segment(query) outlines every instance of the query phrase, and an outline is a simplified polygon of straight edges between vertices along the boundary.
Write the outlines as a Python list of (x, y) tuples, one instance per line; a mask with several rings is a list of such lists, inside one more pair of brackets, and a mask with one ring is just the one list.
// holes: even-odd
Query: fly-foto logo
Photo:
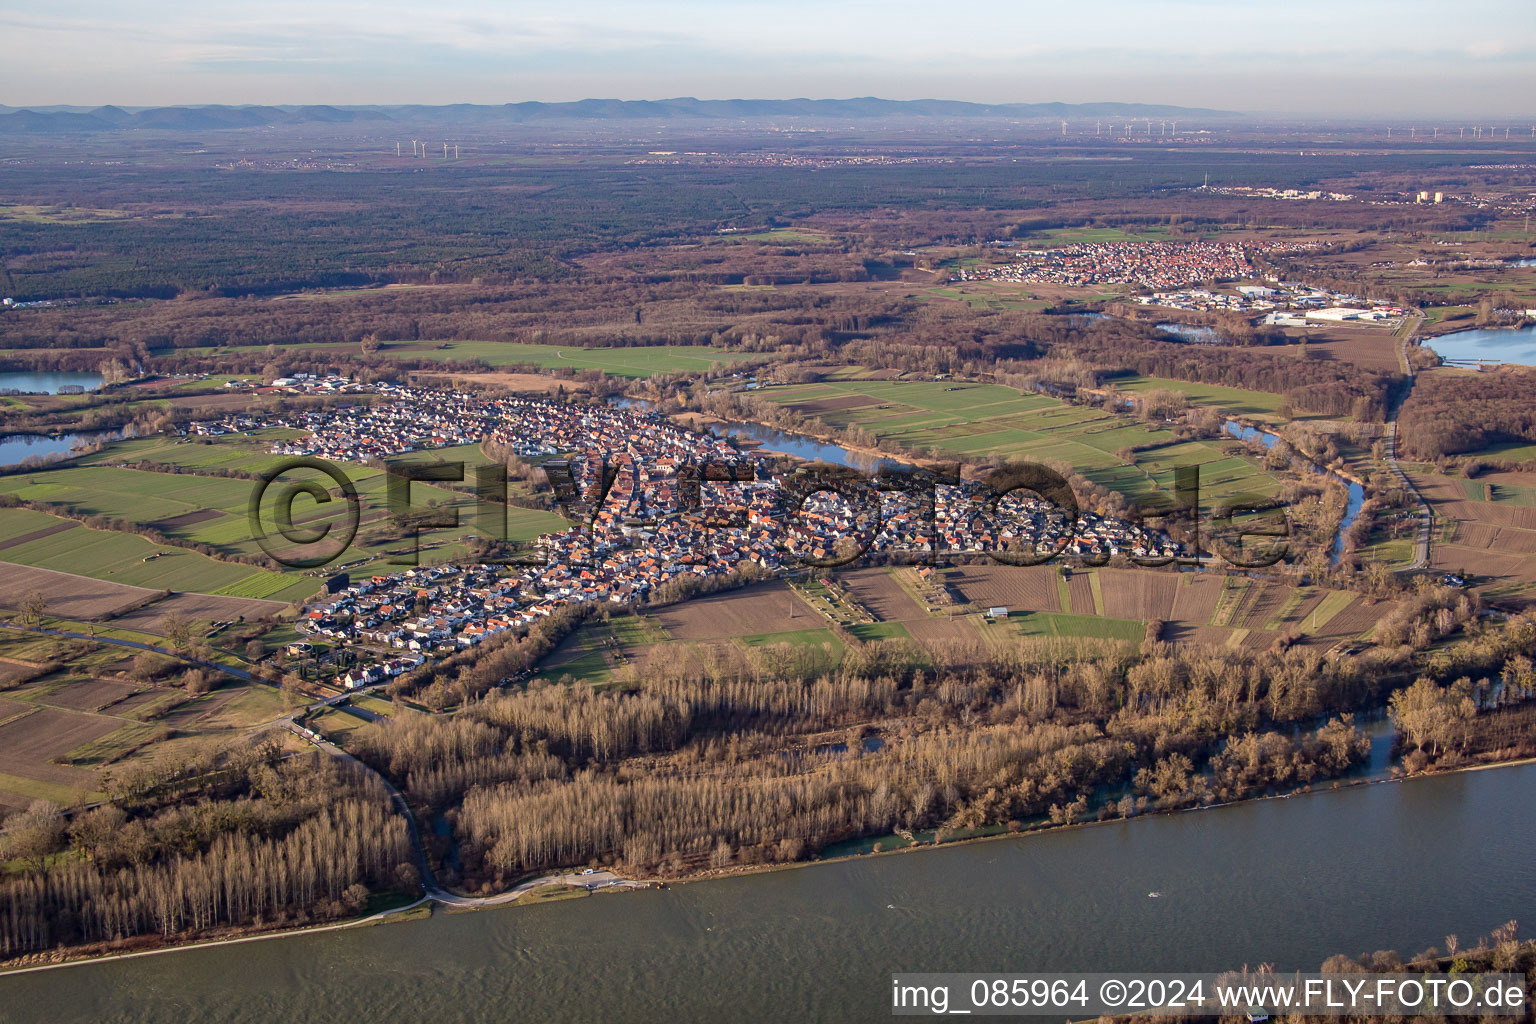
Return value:
[(1202, 505), (1199, 466), (1178, 467), (1169, 488), (1137, 497), (1116, 517), (1085, 512), (1067, 478), (1044, 464), (1012, 464), (977, 478), (962, 478), (959, 466), (883, 467), (872, 473), (814, 462), (782, 475), (767, 475), (750, 460), (682, 464), (663, 486), (648, 478), (649, 491), (638, 485), (634, 465), (591, 455), (547, 460), (540, 468), (554, 507), (575, 525), (534, 545), (512, 543), (508, 529), (509, 485), (506, 467), (495, 462), (470, 468), (462, 461), (395, 461), (363, 491), (339, 465), (314, 457), (291, 458), (268, 470), (255, 484), (248, 509), (252, 539), (270, 558), (288, 567), (313, 569), (344, 560), (366, 520), (379, 528), (371, 543), (386, 550), (392, 565), (419, 565), (422, 531), (466, 529), (480, 541), (473, 561), (530, 566), (595, 564), (611, 547), (666, 542), (675, 559), (718, 568), (746, 548), (790, 567), (835, 568), (876, 553), (922, 564), (955, 554), (982, 554), (1007, 565), (1032, 566), (1067, 558), (1086, 566), (1106, 565), (1116, 554), (1141, 567), (1220, 564), (1249, 569), (1270, 567), (1291, 555), (1291, 527), (1284, 506), (1256, 496), (1226, 496), (1218, 507)]

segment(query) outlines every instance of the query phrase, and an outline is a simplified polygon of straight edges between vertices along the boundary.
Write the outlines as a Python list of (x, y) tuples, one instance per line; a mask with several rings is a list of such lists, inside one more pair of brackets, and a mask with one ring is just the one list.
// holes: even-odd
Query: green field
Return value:
[(224, 469), (260, 474), (281, 464), (286, 457), (271, 454), (269, 448), (274, 441), (295, 439), (302, 431), (273, 428), (246, 435), (229, 435), (206, 439), (157, 436), (113, 442), (102, 450), (74, 460), (76, 465), (132, 464), (141, 460), (177, 466), (192, 470)]
[[(661, 373), (689, 372), (702, 373), (717, 364), (764, 358), (760, 353), (733, 352), (701, 346), (667, 346), (590, 348), (490, 341), (456, 340), (448, 341), (393, 341), (381, 345), (377, 356), (388, 359), (455, 361), (481, 360), (493, 367), (528, 365), (543, 369), (596, 369), (617, 377), (642, 378)], [(215, 357), (222, 353), (247, 354), (265, 352), (268, 346), (233, 346), (217, 348), (183, 349), (179, 353)], [(326, 343), (291, 346), (294, 351), (346, 354), (358, 354), (358, 346), (344, 343)]]
[[(775, 386), (756, 393), (774, 404), (790, 407), (834, 427), (858, 427), (871, 431), (881, 442), (942, 457), (946, 454), (976, 457), (999, 456), (1012, 459), (1065, 462), (1096, 483), (1135, 498), (1157, 490), (1171, 492), (1178, 467), (1201, 465), (1202, 499), (1216, 500), (1239, 494), (1263, 498), (1276, 494), (1280, 483), (1249, 458), (1227, 455), (1228, 441), (1174, 442), (1170, 431), (1124, 414), (1069, 404), (1047, 396), (1020, 393), (1001, 385), (935, 382), (824, 381), (816, 384)], [(861, 397), (867, 401), (855, 407), (821, 411), (816, 402)], [(1157, 446), (1136, 454), (1129, 465), (1116, 454), (1125, 448)]]
[(842, 642), (827, 628), (808, 629), (748, 636), (738, 638), (746, 645), (756, 647), (777, 644), (786, 644), (818, 647), (829, 644), (835, 656), (840, 655), (843, 648)]
[(1034, 249), (1067, 245), (1077, 243), (1128, 242), (1150, 240), (1167, 240), (1170, 234), (1168, 229), (1160, 225), (1149, 225), (1133, 231), (1112, 227), (1068, 227), (1048, 229), (1030, 233), (1024, 244)]
[(880, 640), (910, 638), (910, 632), (901, 622), (876, 622), (874, 623), (857, 623), (848, 627), (849, 632), (859, 640), (865, 642)]
[(1116, 389), (1133, 394), (1153, 390), (1167, 390), (1184, 394), (1193, 405), (1218, 407), (1232, 413), (1264, 419), (1279, 419), (1278, 410), (1288, 402), (1281, 395), (1235, 388), (1156, 377), (1134, 377), (1120, 379), (1113, 382)]
[(1138, 642), (1145, 638), (1146, 625), (1143, 621), (1115, 619), (1096, 616), (1041, 612), (1025, 612), (1012, 614), (1007, 621), (1023, 635), (1037, 637), (1043, 636), (1109, 639)]
[[(256, 482), (243, 479), (137, 470), (103, 463), (144, 460), (196, 470), (222, 466), (258, 473), (278, 464), (281, 458), (265, 453), (271, 437), (221, 438), (214, 444), (186, 443), (163, 437), (119, 442), (88, 458), (85, 465), (37, 471), (0, 478), (0, 493), (11, 493), (23, 499), (62, 505), (79, 515), (98, 515), (152, 526), (176, 541), (208, 545), (230, 555), (261, 555), (249, 518), (249, 504)], [(411, 487), (412, 504), (423, 509), (431, 503), (458, 509), (460, 527), (421, 531), (420, 550), (424, 562), (462, 557), (464, 541), (475, 535), (473, 499), (470, 494), (418, 482)], [(354, 481), (361, 497), (362, 531), (351, 547), (337, 556), (336, 565), (381, 557), (381, 551), (360, 546), (369, 527), (383, 525), (388, 518), (387, 475), (380, 470), (345, 463), (339, 467)], [(565, 521), (551, 512), (508, 507), (506, 540), (521, 543), (565, 528)], [(337, 519), (346, 506), (339, 501), (320, 506), (306, 495), (294, 504), (295, 522), (314, 526)], [(410, 455), (412, 461), (462, 460), (475, 465), (484, 460), (472, 445)], [(272, 596), (287, 585), (253, 580), (236, 589), (218, 591), (246, 597)], [(384, 550), (390, 553), (408, 546), (404, 540), (386, 542)], [(241, 566), (238, 580), (251, 576), (251, 569)], [(154, 562), (137, 575), (153, 574)], [(114, 575), (101, 577), (123, 582), (134, 582)], [(466, 479), (473, 479), (473, 466), (466, 467)], [(280, 487), (267, 492), (273, 501)], [(233, 578), (219, 583), (221, 587), (235, 583)], [(171, 587), (192, 591), (206, 587)], [(270, 500), (262, 505), (270, 514)]]
[[(292, 602), (311, 595), (319, 586), (318, 579), (215, 560), (191, 550), (154, 544), (135, 534), (96, 530), (28, 509), (0, 509), (0, 543), (51, 526), (68, 525), (63, 531), (0, 550), (0, 560), (91, 577), (125, 585), (177, 591), (215, 593)], [(146, 562), (146, 557), (160, 552), (160, 557)]]

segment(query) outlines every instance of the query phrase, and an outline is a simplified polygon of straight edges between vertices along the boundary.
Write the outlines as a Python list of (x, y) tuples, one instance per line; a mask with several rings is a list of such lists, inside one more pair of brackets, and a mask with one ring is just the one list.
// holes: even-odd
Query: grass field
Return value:
[(1113, 382), (1115, 389), (1133, 394), (1151, 390), (1165, 390), (1179, 392), (1187, 396), (1191, 404), (1198, 406), (1215, 406), (1237, 414), (1263, 419), (1279, 419), (1278, 411), (1287, 401), (1278, 394), (1156, 377), (1121, 378)]
[(828, 628), (814, 628), (774, 633), (758, 634), (740, 637), (740, 641), (749, 646), (765, 646), (775, 644), (786, 644), (819, 647), (823, 645), (830, 645), (834, 651), (841, 651), (843, 644)]
[(747, 234), (733, 234), (721, 236), (725, 241), (746, 241), (790, 245), (812, 244), (821, 245), (829, 244), (832, 240), (830, 236), (824, 232), (807, 229), (783, 228), (776, 228), (771, 230)]
[[(262, 554), (249, 521), (249, 501), (257, 484), (250, 480), (199, 475), (194, 471), (220, 465), (258, 473), (278, 464), (278, 458), (265, 453), (271, 437), (225, 438), (213, 444), (184, 443), (163, 437), (120, 442), (91, 457), (88, 464), (14, 475), (0, 480), (0, 493), (66, 506), (77, 514), (103, 516), (148, 525), (178, 541), (209, 545), (224, 554), (249, 556)], [(183, 549), (161, 547), (134, 536), (113, 533), (94, 538), (84, 556), (64, 569), (120, 583), (286, 601), (311, 594), (317, 586), (313, 578), (293, 573), (275, 573), (219, 562)], [(381, 525), (388, 519), (387, 476), (382, 470), (346, 464), (339, 467), (355, 482), (361, 498), (361, 533), (347, 550), (335, 554), (337, 564), (389, 558), (409, 542), (392, 538), (380, 550), (361, 546), (369, 527)], [(427, 562), (462, 557), (464, 541), (475, 535), (472, 496), (448, 488), (414, 483), (411, 502), (420, 507), (433, 503), (459, 509), (460, 527), (420, 532), (420, 558)], [(506, 539), (521, 543), (565, 528), (565, 521), (552, 513), (509, 506)], [(74, 542), (74, 538), (41, 538), (0, 550), (0, 559), (53, 568)], [(294, 505), (295, 521), (310, 526), (339, 520), (346, 506), (340, 500), (321, 507), (305, 496)], [(467, 478), (472, 480), (473, 466), (484, 461), (473, 446), (416, 454), (415, 460), (465, 460)], [(133, 469), (103, 463), (141, 459), (184, 467), (195, 472), (174, 474)], [(31, 528), (18, 521), (14, 527), (0, 527), (0, 545)], [(279, 488), (272, 488), (263, 506), (265, 522)], [(143, 558), (161, 549), (170, 553), (148, 563)], [(315, 473), (284, 474), (284, 483)]]
[[(1156, 490), (1171, 491), (1177, 468), (1200, 464), (1202, 496), (1211, 501), (1239, 493), (1268, 498), (1279, 490), (1279, 482), (1250, 459), (1226, 454), (1229, 442), (1207, 441), (1174, 444), (1171, 432), (1125, 415), (1086, 406), (1073, 406), (1048, 396), (1024, 394), (1000, 385), (914, 381), (824, 381), (816, 384), (776, 386), (756, 392), (763, 398), (836, 427), (856, 426), (872, 431), (881, 442), (939, 455), (991, 456), (1067, 463), (1098, 484), (1134, 497)], [(1202, 387), (1202, 401), (1224, 390), (1251, 400), (1257, 393)], [(1128, 465), (1117, 454), (1124, 448), (1156, 446), (1136, 454)], [(1159, 382), (1143, 378), (1140, 383), (1147, 388), (1180, 382)], [(1280, 396), (1262, 396), (1278, 405)]]
[(154, 544), (142, 537), (119, 532), (93, 530), (76, 523), (27, 509), (0, 509), (0, 537), (44, 531), (49, 525), (65, 528), (0, 548), (0, 560), (61, 572), (77, 574), (127, 586), (208, 593), (291, 602), (307, 596), (320, 586), (317, 579), (215, 560), (194, 551)]
[[(438, 342), (422, 341), (395, 341), (382, 344), (377, 352), (380, 358), (439, 361), (481, 360), (493, 367), (529, 365), (544, 369), (596, 369), (616, 377), (643, 378), (659, 373), (704, 372), (716, 364), (763, 358), (761, 354), (724, 351), (703, 346), (665, 346), (592, 348), (489, 341), (459, 340)], [(222, 348), (184, 349), (180, 353), (214, 357), (222, 354), (265, 352), (267, 346), (231, 346)], [(358, 346), (344, 343), (322, 343), (291, 346), (294, 350), (356, 354)]]
[(1076, 243), (1091, 243), (1166, 240), (1171, 235), (1167, 228), (1157, 225), (1149, 225), (1134, 231), (1111, 227), (1064, 227), (1031, 232), (1024, 244), (1033, 248), (1061, 246)]
[(133, 215), (123, 210), (51, 205), (32, 205), (0, 204), (0, 220), (35, 224), (74, 225), (129, 219)]

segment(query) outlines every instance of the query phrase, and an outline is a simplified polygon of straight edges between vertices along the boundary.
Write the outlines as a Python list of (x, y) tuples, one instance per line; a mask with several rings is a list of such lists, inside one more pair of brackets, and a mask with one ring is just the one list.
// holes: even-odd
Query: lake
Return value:
[(1423, 343), (1449, 363), (1499, 363), (1529, 366), (1536, 366), (1536, 325), (1513, 329), (1481, 329), (1461, 331), (1427, 340)]
[(96, 390), (104, 384), (102, 374), (89, 372), (22, 371), (14, 372), (0, 372), (0, 392), (13, 391), (35, 394), (58, 394), (61, 387), (80, 387), (87, 391)]
[(66, 456), (76, 447), (121, 436), (120, 432), (93, 432), (89, 433), (63, 434), (55, 436), (24, 434), (0, 437), (0, 467), (15, 466), (30, 457), (44, 457), (58, 455)]
[(246, 1021), (379, 1020), (449, 1024), (481, 1022), (883, 1021), (890, 974), (895, 971), (1211, 970), (1270, 961), (1282, 969), (1315, 969), (1329, 954), (1391, 948), (1412, 955), (1455, 932), (1466, 944), (1508, 920), (1536, 919), (1536, 764), (1348, 789), (895, 855), (876, 856), (648, 891), (475, 913), (61, 969), (0, 979), (0, 1021)]
[[(907, 465), (896, 460), (850, 450), (836, 443), (824, 442), (803, 434), (780, 430), (760, 424), (740, 421), (715, 421), (708, 425), (710, 431), (718, 435), (755, 443), (764, 450), (789, 455), (809, 461), (817, 461), (870, 471), (881, 468), (901, 469)], [(644, 399), (616, 396), (608, 399), (609, 404), (622, 409), (643, 412), (654, 412), (654, 403)]]

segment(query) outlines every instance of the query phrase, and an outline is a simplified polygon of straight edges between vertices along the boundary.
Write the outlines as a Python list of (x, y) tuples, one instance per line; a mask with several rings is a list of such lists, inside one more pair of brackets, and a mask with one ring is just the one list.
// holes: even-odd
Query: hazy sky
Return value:
[(1536, 117), (1536, 4), (1531, 0), (1284, 0), (1264, 5), (1225, 0), (1018, 0), (987, 2), (684, 0), (566, 2), (275, 0), (259, 4), (208, 0), (8, 0), (0, 21), (0, 104), (58, 104), (503, 102), (528, 99), (836, 96), (931, 97), (985, 101), (1123, 100), (1262, 111), (1452, 117)]

